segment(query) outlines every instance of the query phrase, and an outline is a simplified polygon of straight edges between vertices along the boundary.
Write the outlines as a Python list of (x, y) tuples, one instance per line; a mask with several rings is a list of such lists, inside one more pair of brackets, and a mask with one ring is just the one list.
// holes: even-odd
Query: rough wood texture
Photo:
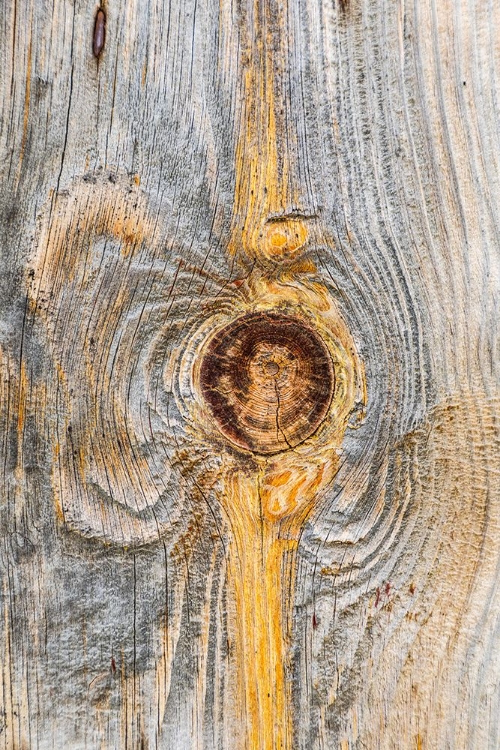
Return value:
[[(453, 0), (416, 2), (275, 0), (117, 0), (104, 3), (105, 30), (97, 6), (83, 1), (5, 0), (2, 7), (0, 369), (2, 473), (0, 748), (168, 749), (495, 750), (500, 746), (500, 683), (499, 288), (500, 4)], [(230, 436), (203, 385), (214, 341), (247, 319), (283, 320), (315, 333), (303, 347), (305, 384), (326, 371), (321, 411), (308, 421), (299, 409), (292, 441), (280, 421), (279, 377), (289, 378), (290, 345), (274, 331), (259, 332), (257, 353), (247, 358), (258, 411), (268, 416), (255, 426), (244, 415), (247, 446)], [(309, 362), (320, 349), (318, 372)]]

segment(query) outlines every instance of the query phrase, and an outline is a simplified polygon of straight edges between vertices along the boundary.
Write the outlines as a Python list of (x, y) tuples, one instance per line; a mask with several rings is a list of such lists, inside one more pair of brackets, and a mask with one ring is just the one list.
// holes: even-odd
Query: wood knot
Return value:
[(294, 448), (313, 435), (328, 413), (335, 387), (335, 376), (331, 354), (326, 344), (318, 333), (295, 317), (275, 312), (248, 313), (216, 332), (209, 341), (200, 366), (200, 385), (201, 393), (221, 433), (236, 446), (260, 454), (271, 454)]
[(301, 219), (295, 218), (281, 219), (269, 220), (264, 226), (260, 235), (258, 244), (260, 251), (267, 260), (275, 261), (287, 261), (294, 260), (299, 253), (303, 250), (308, 238), (308, 229), (305, 223)]

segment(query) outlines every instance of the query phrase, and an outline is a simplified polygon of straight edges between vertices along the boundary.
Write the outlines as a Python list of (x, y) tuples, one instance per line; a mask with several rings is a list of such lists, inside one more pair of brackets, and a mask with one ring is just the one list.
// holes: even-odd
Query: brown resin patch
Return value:
[(209, 344), (200, 366), (200, 383), (202, 395), (212, 414), (221, 433), (238, 447), (262, 454), (270, 454), (296, 447), (315, 432), (327, 414), (335, 388), (335, 377), (331, 355), (325, 343), (318, 333), (295, 317), (271, 312), (262, 312), (244, 315), (215, 334)]

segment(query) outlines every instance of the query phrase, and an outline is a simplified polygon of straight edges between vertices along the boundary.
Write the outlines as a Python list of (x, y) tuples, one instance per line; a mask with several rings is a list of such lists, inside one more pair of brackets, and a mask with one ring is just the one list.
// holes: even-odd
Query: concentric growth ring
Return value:
[(221, 433), (236, 446), (261, 454), (272, 454), (295, 447), (312, 435), (327, 415), (335, 387), (335, 376), (331, 355), (325, 343), (318, 333), (295, 317), (273, 312), (261, 312), (244, 315), (217, 332), (209, 342), (200, 366), (200, 385), (202, 395)]

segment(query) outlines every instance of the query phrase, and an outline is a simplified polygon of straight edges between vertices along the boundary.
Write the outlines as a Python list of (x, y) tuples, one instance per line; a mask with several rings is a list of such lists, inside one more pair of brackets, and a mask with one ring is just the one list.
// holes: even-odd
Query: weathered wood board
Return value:
[(499, 386), (500, 236), (500, 4), (475, 0), (376, 0), (107, 0), (101, 7), (86, 0), (3, 0), (1, 61), (0, 428), (3, 474), (0, 503), (0, 749), (109, 749), (496, 750), (500, 745), (500, 390)]

